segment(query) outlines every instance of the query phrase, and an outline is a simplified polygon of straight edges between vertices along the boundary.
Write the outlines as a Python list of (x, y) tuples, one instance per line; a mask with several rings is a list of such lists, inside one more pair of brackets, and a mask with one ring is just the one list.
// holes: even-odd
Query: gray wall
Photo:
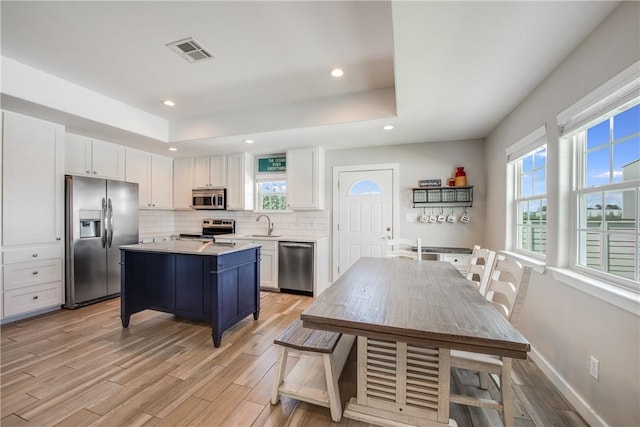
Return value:
[[(522, 317), (521, 329), (534, 348), (534, 355), (565, 393), (572, 397), (573, 403), (587, 408), (585, 418), (591, 422), (603, 421), (610, 426), (640, 426), (640, 320), (637, 302), (634, 310), (625, 310), (583, 291), (554, 279), (552, 272), (547, 270), (542, 274), (534, 274)], [(640, 58), (640, 2), (623, 2), (600, 26), (509, 115), (502, 122), (486, 139), (487, 179), (487, 204), (492, 207), (486, 221), (485, 244), (493, 249), (505, 249), (506, 196), (505, 149), (546, 122), (548, 131), (548, 161), (550, 166), (548, 195), (549, 211), (549, 233), (565, 244), (568, 238), (569, 212), (558, 210), (558, 202), (568, 187), (570, 176), (557, 174), (558, 154), (567, 147), (559, 146), (556, 119), (557, 114), (632, 64)], [(548, 265), (562, 267), (568, 265), (571, 255), (549, 248)], [(588, 365), (590, 354), (600, 360), (600, 380), (596, 381), (589, 376)]]

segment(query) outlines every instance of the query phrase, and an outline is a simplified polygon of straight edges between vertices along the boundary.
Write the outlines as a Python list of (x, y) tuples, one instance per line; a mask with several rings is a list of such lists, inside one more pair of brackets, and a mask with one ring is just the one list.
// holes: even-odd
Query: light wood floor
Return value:
[[(122, 329), (119, 318), (119, 298), (76, 310), (66, 310), (3, 326), (1, 330), (1, 426), (83, 426), (87, 425), (168, 426), (333, 426), (328, 409), (283, 397), (280, 405), (269, 405), (276, 357), (273, 339), (283, 329), (311, 302), (310, 298), (286, 294), (262, 293), (261, 317), (257, 322), (250, 316), (224, 334), (221, 348), (214, 349), (209, 326), (199, 322), (181, 319), (165, 313), (146, 311), (133, 315), (128, 329)], [(515, 363), (514, 386), (516, 397), (518, 426), (585, 426), (584, 422), (531, 361), (519, 361)], [(452, 405), (451, 415), (461, 427), (499, 426), (502, 422), (496, 412)], [(342, 403), (355, 394), (355, 360), (352, 353), (340, 380)], [(463, 374), (463, 379), (469, 392), (484, 393), (475, 386), (477, 376)], [(361, 427), (366, 425), (343, 418), (339, 425)], [(292, 358), (289, 367), (297, 360)]]

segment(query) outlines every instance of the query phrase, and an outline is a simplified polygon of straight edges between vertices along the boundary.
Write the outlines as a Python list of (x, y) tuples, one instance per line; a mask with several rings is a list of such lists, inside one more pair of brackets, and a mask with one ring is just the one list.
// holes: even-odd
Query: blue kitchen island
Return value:
[(165, 242), (121, 246), (121, 321), (124, 328), (128, 327), (132, 314), (148, 309), (171, 313), (179, 316), (204, 320), (211, 324), (214, 347), (220, 347), (223, 332), (250, 314), (257, 320), (260, 312), (259, 276), (260, 268), (260, 245), (250, 244), (219, 243), (181, 240)]

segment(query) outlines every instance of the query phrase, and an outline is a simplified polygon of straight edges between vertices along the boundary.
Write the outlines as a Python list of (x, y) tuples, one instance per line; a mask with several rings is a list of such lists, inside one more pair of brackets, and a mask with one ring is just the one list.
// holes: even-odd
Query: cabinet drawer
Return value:
[(62, 245), (58, 246), (46, 246), (25, 248), (17, 249), (5, 250), (3, 254), (3, 264), (9, 264), (39, 260), (43, 259), (60, 258), (62, 257)]
[(257, 244), (262, 246), (261, 250), (263, 251), (267, 250), (268, 251), (273, 251), (277, 250), (277, 246), (278, 242), (273, 240), (266, 241), (260, 240), (254, 240), (252, 243)]
[(460, 272), (465, 272), (470, 262), (470, 255), (466, 254), (442, 254), (442, 261), (449, 262), (455, 266)]
[(28, 286), (44, 283), (62, 280), (61, 258), (4, 265), (4, 290), (21, 288)]
[(4, 316), (9, 316), (18, 314), (43, 308), (62, 304), (62, 282), (59, 281), (50, 283), (23, 288), (4, 292)]

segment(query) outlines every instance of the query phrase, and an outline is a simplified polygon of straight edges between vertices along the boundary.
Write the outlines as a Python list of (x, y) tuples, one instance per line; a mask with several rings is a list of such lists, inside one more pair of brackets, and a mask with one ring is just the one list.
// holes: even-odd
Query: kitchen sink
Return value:
[(258, 234), (254, 234), (252, 235), (248, 235), (248, 237), (264, 238), (268, 238), (270, 237), (274, 238), (281, 237), (280, 235), (274, 235)]

